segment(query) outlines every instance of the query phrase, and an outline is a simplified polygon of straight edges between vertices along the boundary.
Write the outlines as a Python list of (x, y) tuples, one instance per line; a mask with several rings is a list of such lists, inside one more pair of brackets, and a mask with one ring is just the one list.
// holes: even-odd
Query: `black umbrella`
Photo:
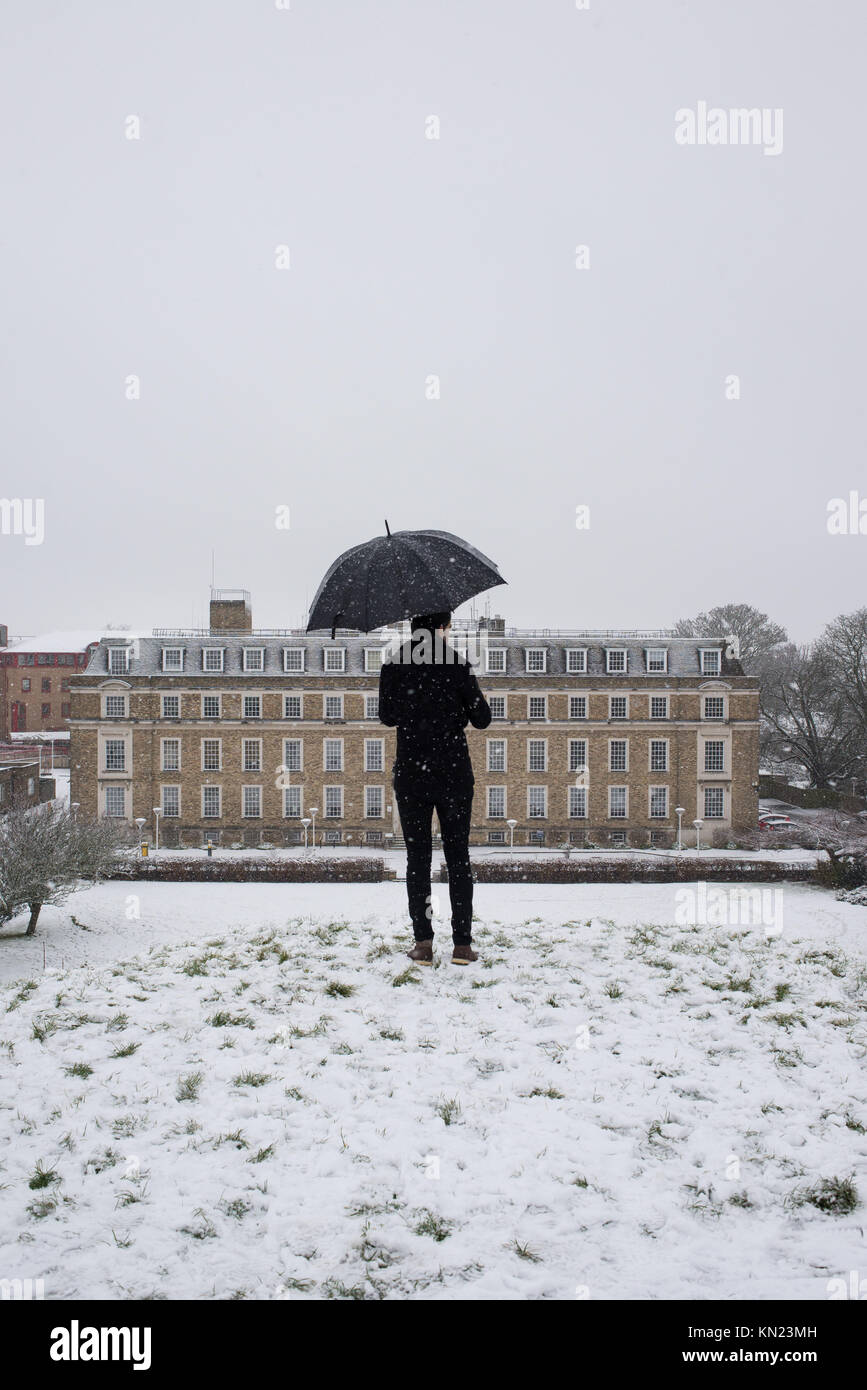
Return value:
[(487, 589), (506, 583), (494, 563), (474, 547), (451, 533), (434, 530), (391, 532), (386, 521), (386, 533), (343, 553), (328, 570), (314, 598), (307, 626), (307, 632), (329, 628), (333, 639), (337, 625), (369, 631), (388, 623), (417, 614), (456, 609), (461, 603)]

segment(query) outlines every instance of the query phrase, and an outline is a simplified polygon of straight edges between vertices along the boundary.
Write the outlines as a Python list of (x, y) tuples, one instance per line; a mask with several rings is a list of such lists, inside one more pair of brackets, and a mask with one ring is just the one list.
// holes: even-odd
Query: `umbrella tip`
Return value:
[(389, 526), (387, 519), (386, 518), (385, 523), (386, 531), (388, 536), (392, 535), (391, 534)]

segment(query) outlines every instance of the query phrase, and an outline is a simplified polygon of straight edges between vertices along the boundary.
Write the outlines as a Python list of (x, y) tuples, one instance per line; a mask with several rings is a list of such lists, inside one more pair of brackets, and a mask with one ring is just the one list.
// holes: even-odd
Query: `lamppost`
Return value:
[(682, 852), (683, 847), (682, 842), (682, 818), (685, 813), (685, 807), (676, 807), (675, 810), (678, 820), (677, 842), (676, 849), (678, 853)]
[(153, 811), (155, 823), (155, 851), (158, 851), (159, 847), (159, 818), (161, 814), (161, 807), (154, 807)]
[(305, 854), (307, 853), (308, 847), (308, 828), (310, 824), (310, 817), (303, 817), (301, 822), (304, 828), (304, 840)]
[(141, 855), (145, 858), (146, 852), (146, 848), (142, 838), (142, 834), (143, 828), (146, 823), (146, 818), (142, 817), (135, 818), (135, 823), (138, 828)]
[(517, 823), (516, 819), (510, 819), (506, 821), (510, 831), (510, 852), (513, 852), (514, 846), (514, 833)]
[(703, 820), (699, 818), (694, 820), (692, 823), (696, 831), (696, 851), (700, 850), (701, 846), (700, 839), (700, 831), (703, 824)]
[(77, 802), (71, 802), (71, 810), (73, 814), (73, 818), (75, 815), (81, 804)]
[(315, 819), (319, 808), (315, 807), (310, 807), (310, 812), (312, 819), (312, 850), (315, 851), (316, 846), (315, 823)]

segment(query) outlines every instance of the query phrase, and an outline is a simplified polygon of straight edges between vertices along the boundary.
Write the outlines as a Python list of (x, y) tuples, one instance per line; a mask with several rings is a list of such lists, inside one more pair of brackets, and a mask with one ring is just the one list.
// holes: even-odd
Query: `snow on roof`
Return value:
[(116, 638), (120, 641), (136, 638), (149, 634), (118, 629), (91, 628), (84, 630), (60, 630), (12, 641), (3, 650), (16, 653), (80, 653), (85, 651), (88, 646), (105, 638)]

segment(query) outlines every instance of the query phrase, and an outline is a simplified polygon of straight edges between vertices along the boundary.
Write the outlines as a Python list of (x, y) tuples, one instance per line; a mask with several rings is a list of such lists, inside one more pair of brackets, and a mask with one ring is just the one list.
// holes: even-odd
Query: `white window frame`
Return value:
[[(200, 790), (201, 819), (216, 820), (222, 819), (222, 787), (219, 785), (203, 785)], [(217, 810), (216, 814), (207, 812), (205, 805), (206, 799), (206, 795), (212, 795), (216, 794)]]
[[(547, 674), (547, 648), (543, 647), (529, 647), (525, 649), (525, 673), (532, 674)], [(541, 666), (531, 666), (531, 656), (538, 656), (541, 655), (542, 661)]]
[[(507, 787), (502, 784), (486, 785), (485, 803), (486, 811), (485, 819), (500, 821), (505, 820), (507, 815)], [(492, 811), (492, 793), (501, 794), (502, 800), (502, 813)]]
[[(106, 737), (103, 741), (103, 764), (102, 771), (112, 773), (124, 773), (128, 771), (127, 760), (127, 740), (122, 737)], [(121, 751), (120, 762), (119, 766), (109, 766), (109, 745), (119, 747)]]
[[(608, 812), (607, 819), (621, 821), (629, 819), (629, 789), (628, 785), (620, 784), (612, 784), (608, 786)], [(623, 792), (623, 799), (624, 809), (623, 814), (615, 814), (613, 807), (614, 800), (612, 794), (615, 792)]]
[[(622, 647), (606, 647), (606, 674), (614, 674), (619, 675), (628, 673), (628, 648)], [(623, 663), (622, 667), (612, 667), (612, 656), (623, 656)]]
[[(618, 738), (608, 738), (608, 772), (629, 773), (629, 738), (618, 737)], [(613, 763), (613, 749), (615, 745), (623, 745), (623, 766), (614, 767)]]
[[(182, 813), (181, 809), (182, 797), (182, 784), (160, 784), (160, 799), (161, 813), (162, 817), (172, 819), (179, 818)], [(177, 808), (174, 812), (166, 809), (166, 792), (172, 792), (176, 793)]]
[[(385, 740), (381, 737), (364, 737), (364, 772), (385, 772)], [(379, 762), (379, 766), (372, 766), (370, 759), (370, 748), (374, 746), (378, 749)]]
[[(720, 647), (699, 647), (700, 669), (701, 674), (706, 676), (717, 677), (721, 674), (722, 666), (722, 653)], [(706, 656), (716, 656), (716, 664), (715, 668), (711, 670), (707, 669), (705, 661)]]
[[(705, 738), (703, 746), (703, 766), (702, 770), (704, 774), (724, 774), (727, 770), (727, 739), (711, 739)], [(721, 748), (722, 765), (718, 767), (712, 767), (708, 766), (710, 747)]]
[[(249, 647), (245, 646), (243, 649), (243, 655), (242, 668), (244, 672), (259, 674), (263, 674), (265, 669), (266, 659), (266, 649), (262, 646), (253, 646)], [(257, 654), (261, 659), (260, 664), (254, 665), (250, 663), (250, 658)]]
[[(382, 666), (384, 650), (382, 646), (372, 648), (368, 647), (364, 648), (364, 669), (366, 673), (378, 673)], [(378, 665), (371, 664), (371, 657), (378, 657)]]
[[(225, 649), (221, 647), (213, 647), (207, 646), (202, 649), (202, 672), (206, 674), (212, 674), (223, 673), (225, 666)], [(209, 664), (208, 658), (215, 656), (218, 658), (218, 664), (214, 666)]]
[[(668, 648), (646, 648), (645, 653), (646, 669), (648, 674), (668, 674), (668, 669), (667, 663), (668, 653)], [(657, 657), (661, 655), (662, 659), (662, 667), (651, 667), (651, 657)]]
[[(670, 738), (652, 738), (648, 740), (648, 772), (663, 772), (668, 773), (670, 770)], [(665, 762), (663, 767), (655, 767), (653, 763), (654, 749), (654, 744), (661, 744), (664, 749), (664, 756)]]
[[(289, 674), (297, 674), (306, 672), (306, 648), (302, 647), (287, 647), (283, 649), (283, 672)], [(290, 665), (289, 661), (290, 653), (296, 654), (300, 655), (300, 664), (296, 665)]]
[[(486, 650), (486, 664), (485, 669), (487, 674), (506, 674), (507, 658), (506, 656), (507, 648), (503, 647), (488, 647)], [(500, 664), (492, 664), (492, 658), (502, 658)]]
[[(656, 721), (668, 720), (669, 716), (669, 695), (656, 695), (650, 694), (648, 704), (648, 715), (651, 720)], [(654, 714), (654, 702), (663, 702), (665, 711), (664, 714)]]
[[(547, 694), (539, 695), (527, 694), (527, 720), (530, 722), (547, 722), (548, 718), (548, 698)], [(533, 701), (543, 701), (543, 713), (539, 715), (534, 715), (531, 711)]]
[(365, 706), (365, 719), (378, 719), (379, 715), (379, 697), (378, 693), (371, 694), (366, 692), (364, 696)]
[[(303, 695), (295, 692), (284, 693), (283, 704), (283, 719), (299, 720), (303, 718)], [(288, 711), (287, 702), (291, 699), (298, 701), (298, 714), (290, 714)]]
[[(304, 771), (304, 739), (299, 737), (297, 738), (284, 738), (282, 741), (282, 767), (288, 775), (295, 773), (300, 773)], [(290, 758), (286, 749), (289, 744), (298, 744), (298, 763), (297, 767), (289, 767)]]
[[(570, 720), (584, 721), (588, 720), (589, 700), (588, 694), (572, 694), (570, 693), (568, 697), (568, 711)], [(584, 703), (583, 714), (573, 713), (573, 702), (581, 701), (582, 699)]]
[[(171, 772), (182, 771), (182, 742), (179, 736), (160, 738), (160, 772)], [(173, 766), (168, 766), (166, 762), (166, 744), (175, 744), (177, 752), (177, 763)]]
[[(160, 697), (161, 703), (161, 718), (172, 719), (179, 719), (181, 716), (181, 698), (179, 694), (167, 694), (163, 693)], [(165, 703), (168, 700), (172, 700), (177, 701), (177, 705), (178, 713), (174, 715), (167, 714)]]
[[(343, 693), (327, 691), (323, 693), (323, 719), (344, 719), (344, 697)], [(335, 700), (339, 701), (340, 714), (327, 714), (327, 706), (329, 700)]]
[[(587, 788), (570, 785), (567, 789), (567, 819), (587, 820)], [(573, 810), (573, 805), (583, 808)]]
[[(321, 820), (342, 820), (344, 817), (344, 784), (329, 784), (323, 786), (323, 802), (322, 807)], [(339, 813), (329, 812), (328, 802), (329, 800), (329, 793), (339, 792)]]
[[(527, 738), (526, 757), (526, 769), (528, 773), (542, 773), (549, 771), (548, 756), (548, 738), (531, 738)], [(542, 766), (532, 766), (532, 760), (533, 756), (530, 746), (535, 744), (542, 746)]]
[[(539, 820), (546, 820), (548, 817), (548, 787), (544, 784), (527, 785), (526, 794), (527, 819), (536, 821)], [(535, 814), (532, 810), (532, 793), (542, 793), (541, 797), (543, 808), (542, 814)]]
[[(289, 820), (302, 820), (304, 813), (303, 784), (292, 784), (287, 786), (283, 785), (282, 810), (282, 818)], [(298, 812), (297, 816), (289, 813), (288, 806), (290, 794), (293, 800), (297, 797), (298, 803)]]
[[(168, 646), (162, 648), (162, 671), (166, 673), (177, 674), (182, 673), (184, 669), (185, 659), (185, 648), (182, 646)], [(178, 665), (167, 665), (167, 658), (170, 653), (179, 655), (180, 660)]]
[[(655, 821), (666, 820), (670, 818), (669, 801), (669, 788), (667, 784), (653, 784), (648, 786), (648, 819)], [(664, 811), (661, 813), (654, 811), (654, 793), (662, 793), (664, 800)]]
[[(108, 693), (103, 696), (103, 710), (102, 717), (106, 719), (128, 718), (128, 696), (124, 693)], [(110, 701), (121, 701), (122, 708), (120, 713), (111, 713), (108, 706)]]
[[(241, 771), (246, 773), (252, 771), (259, 772), (263, 772), (263, 742), (262, 738), (253, 738), (243, 737), (241, 741)], [(253, 767), (247, 765), (247, 754), (248, 745), (255, 746), (257, 761), (257, 766)]]
[[(364, 820), (370, 819), (381, 820), (385, 818), (385, 787), (381, 784), (364, 784)], [(371, 812), (369, 808), (369, 794), (377, 793), (379, 797), (379, 810), (375, 812)]]
[[(241, 699), (241, 716), (243, 720), (252, 719), (261, 719), (263, 716), (263, 698), (262, 694), (242, 692)], [(258, 714), (247, 714), (247, 701), (250, 701), (254, 700), (258, 701)]]
[[(126, 802), (126, 787), (110, 784), (103, 787), (103, 814), (106, 818), (117, 819), (127, 819)], [(120, 812), (108, 810), (110, 798), (115, 800), (119, 799), (123, 808)]]
[[(608, 718), (617, 722), (629, 721), (629, 696), (624, 694), (609, 694), (609, 701)], [(613, 712), (613, 700), (623, 700), (625, 703), (625, 711), (623, 715), (615, 715)]]
[[(720, 821), (727, 819), (726, 808), (726, 789), (723, 785), (706, 786), (703, 790), (703, 820)], [(721, 810), (719, 816), (708, 812), (708, 801), (709, 797), (720, 798)]]
[[(107, 649), (107, 669), (109, 674), (118, 675), (128, 674), (130, 667), (130, 646), (109, 645)], [(119, 656), (123, 658), (115, 665), (115, 660)]]
[[(570, 773), (577, 773), (581, 767), (588, 767), (588, 741), (586, 737), (578, 738), (569, 737), (567, 741), (567, 768)], [(583, 747), (583, 756), (579, 756), (576, 751)]]
[[(726, 696), (720, 693), (702, 694), (702, 720), (718, 724), (726, 721)], [(721, 705), (723, 709), (719, 715), (711, 715), (707, 713), (707, 701), (712, 700), (718, 701)]]
[[(201, 765), (200, 770), (207, 773), (222, 772), (223, 768), (223, 755), (222, 738), (203, 737), (200, 741), (200, 759)], [(218, 765), (215, 767), (210, 767), (206, 765), (206, 745), (217, 743), (217, 751)]]
[[(344, 738), (328, 736), (323, 738), (322, 745), (322, 767), (324, 772), (332, 773), (336, 771), (342, 773), (345, 769), (345, 759)], [(339, 762), (337, 766), (329, 766), (328, 757), (328, 745), (336, 745), (338, 750)]]
[[(257, 820), (263, 818), (263, 800), (261, 784), (242, 784), (240, 789), (241, 793), (241, 820)], [(258, 809), (254, 811), (247, 811), (247, 793), (257, 793), (257, 801)]]
[[(588, 650), (585, 646), (578, 648), (565, 648), (566, 666), (566, 672), (569, 674), (587, 674), (587, 654)], [(573, 664), (573, 658), (576, 659)]]
[[(327, 647), (323, 648), (323, 672), (330, 674), (337, 674), (344, 673), (346, 669), (346, 647)], [(331, 664), (330, 658), (339, 656), (339, 664), (335, 665)]]
[[(508, 742), (506, 738), (502, 737), (500, 738), (486, 738), (486, 771), (491, 772), (508, 772)], [(502, 750), (502, 766), (494, 766), (492, 762), (492, 750), (493, 746), (499, 746)]]
[[(507, 718), (507, 697), (504, 695), (496, 694), (488, 697), (488, 702), (492, 711), (492, 722), (501, 720), (505, 721)], [(495, 702), (498, 710), (500, 706), (500, 702), (502, 702), (502, 714), (494, 713)]]
[[(218, 692), (207, 691), (202, 693), (201, 698), (200, 714), (202, 719), (222, 719), (222, 695)], [(217, 704), (217, 714), (207, 714), (205, 711), (205, 700), (216, 700)]]

